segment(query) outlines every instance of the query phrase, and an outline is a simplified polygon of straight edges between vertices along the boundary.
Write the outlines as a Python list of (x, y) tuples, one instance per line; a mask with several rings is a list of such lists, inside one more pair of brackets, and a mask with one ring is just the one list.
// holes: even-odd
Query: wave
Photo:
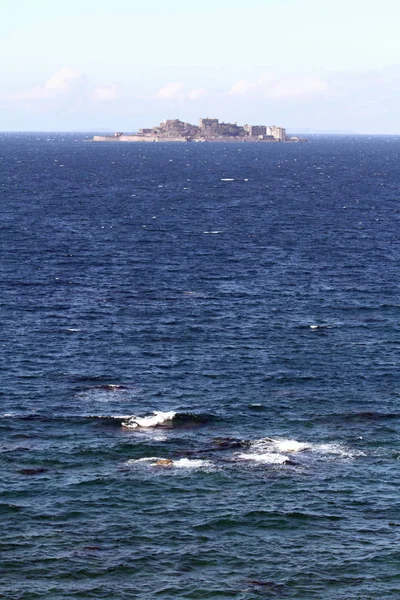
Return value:
[(263, 452), (263, 451), (268, 450), (275, 452), (279, 452), (294, 453), (300, 452), (312, 449), (312, 444), (302, 442), (292, 439), (288, 439), (262, 438), (251, 443), (251, 448), (256, 450), (258, 449)]
[[(238, 468), (246, 463), (262, 466), (290, 466), (303, 468), (311, 466), (319, 461), (351, 459), (366, 455), (359, 451), (349, 449), (338, 443), (316, 443), (300, 442), (294, 439), (280, 438), (263, 438), (256, 440), (241, 440), (234, 438), (216, 438), (212, 444), (202, 449), (184, 452), (184, 457), (172, 458), (153, 456), (127, 460), (124, 464), (130, 466), (144, 464), (148, 466), (162, 468), (210, 468), (217, 469), (221, 467), (227, 467)], [(223, 451), (229, 451), (228, 455)]]
[(211, 415), (182, 412), (169, 411), (165, 412), (161, 411), (154, 411), (150, 416), (138, 417), (133, 415), (125, 418), (121, 424), (123, 427), (132, 429), (162, 427), (189, 427), (204, 424), (216, 418)]
[(236, 455), (238, 459), (244, 460), (267, 464), (293, 464), (289, 457), (282, 454), (270, 453), (259, 454), (253, 453), (244, 453)]
[(130, 459), (123, 464), (130, 466), (146, 463), (149, 463), (149, 466), (153, 467), (164, 468), (176, 468), (180, 469), (184, 468), (195, 469), (206, 468), (210, 468), (213, 464), (211, 461), (203, 459), (193, 459), (183, 458), (175, 460), (167, 458), (155, 457), (144, 457), (146, 458), (134, 459)]
[(63, 414), (39, 413), (6, 413), (0, 414), (0, 418), (5, 420), (10, 419), (14, 420), (48, 422), (66, 422), (83, 423), (94, 420), (98, 420), (107, 425), (118, 426), (122, 426), (129, 429), (149, 429), (157, 427), (192, 427), (202, 425), (213, 421), (217, 419), (214, 415), (185, 412), (164, 411), (155, 411), (149, 415), (145, 415), (141, 417), (130, 414), (75, 413)]
[[(244, 454), (240, 457), (248, 456), (259, 457), (265, 456), (265, 462), (271, 462), (270, 457), (275, 456), (281, 457), (283, 462), (290, 460), (289, 455), (296, 454), (301, 460), (301, 455), (308, 458), (319, 458), (327, 460), (336, 458), (351, 459), (365, 455), (363, 452), (349, 448), (339, 443), (316, 443), (300, 442), (294, 439), (278, 438), (261, 438), (250, 443), (250, 450), (249, 454)], [(260, 458), (256, 459), (260, 462), (264, 460)]]
[(176, 412), (172, 411), (168, 412), (154, 411), (153, 416), (141, 417), (132, 416), (127, 419), (120, 424), (126, 428), (142, 428), (155, 427), (163, 424), (174, 419)]
[(14, 513), (22, 510), (23, 508), (22, 506), (13, 504), (11, 503), (5, 503), (1, 502), (0, 505), (0, 514), (7, 513)]

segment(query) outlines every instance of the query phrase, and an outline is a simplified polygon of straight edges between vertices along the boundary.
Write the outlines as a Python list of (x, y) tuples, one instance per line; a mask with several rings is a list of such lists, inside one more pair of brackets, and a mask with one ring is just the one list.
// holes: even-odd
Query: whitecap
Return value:
[(191, 459), (183, 458), (172, 462), (173, 466), (179, 468), (202, 468), (209, 467), (212, 465), (211, 461), (199, 459)]
[(227, 182), (234, 181), (234, 179), (232, 178), (222, 178), (221, 181), (225, 181)]
[(288, 452), (290, 453), (299, 452), (310, 449), (310, 445), (306, 443), (302, 443), (295, 440), (289, 439), (285, 439), (281, 440), (274, 440), (274, 445), (277, 450), (281, 452)]
[(120, 421), (126, 419), (130, 417), (129, 415), (107, 414), (100, 414), (86, 413), (81, 415), (82, 417), (90, 419), (96, 419), (113, 420)]
[(287, 452), (291, 453), (298, 452), (311, 449), (311, 445), (307, 443), (303, 443), (293, 439), (285, 439), (264, 438), (252, 442), (251, 446), (253, 449), (257, 449), (263, 452), (267, 450), (270, 452)]
[(282, 439), (268, 438), (262, 438), (251, 443), (251, 449), (257, 451), (261, 454), (268, 453), (291, 453), (305, 453), (309, 459), (310, 456), (318, 456), (325, 459), (334, 458), (354, 458), (358, 456), (366, 456), (363, 452), (356, 450), (350, 449), (339, 443), (314, 443), (300, 442), (296, 440), (283, 438)]
[(155, 427), (173, 419), (177, 413), (173, 411), (166, 412), (158, 411), (154, 411), (152, 416), (142, 417), (130, 416), (126, 421), (122, 422), (122, 426), (128, 428), (137, 428), (141, 427), (145, 428), (150, 427)]
[(286, 456), (281, 454), (273, 453), (265, 453), (261, 454), (253, 453), (244, 453), (236, 455), (239, 459), (252, 461), (265, 464), (284, 464), (291, 459)]
[(332, 456), (349, 459), (366, 456), (364, 452), (354, 449), (350, 449), (346, 447), (339, 443), (329, 443), (325, 444), (316, 444), (312, 449), (327, 457)]
[(183, 458), (175, 460), (164, 458), (166, 457), (145, 457), (138, 459), (131, 459), (125, 462), (125, 465), (133, 465), (142, 463), (149, 463), (151, 467), (165, 467), (186, 468), (190, 468), (194, 469), (211, 467), (212, 463), (208, 460)]
[(145, 458), (135, 459), (130, 459), (125, 462), (126, 465), (136, 464), (137, 463), (150, 462), (154, 462), (160, 460), (165, 460), (158, 457), (143, 457)]

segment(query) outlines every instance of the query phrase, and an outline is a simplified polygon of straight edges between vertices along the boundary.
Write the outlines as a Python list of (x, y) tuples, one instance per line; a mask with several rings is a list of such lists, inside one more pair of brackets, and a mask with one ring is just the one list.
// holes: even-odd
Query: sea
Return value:
[(399, 366), (400, 334), (400, 136), (311, 136), (307, 143), (262, 144), (220, 143), (156, 144), (90, 143), (88, 134), (2, 133), (0, 137), (0, 371), (0, 597), (9, 600), (122, 599), (217, 599), (392, 600), (400, 598), (400, 389)]

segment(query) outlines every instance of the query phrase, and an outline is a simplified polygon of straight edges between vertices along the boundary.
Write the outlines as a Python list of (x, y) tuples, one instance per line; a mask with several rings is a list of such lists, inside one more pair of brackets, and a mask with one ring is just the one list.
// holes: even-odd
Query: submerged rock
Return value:
[(18, 473), (22, 474), (23, 475), (38, 475), (44, 473), (48, 471), (48, 469), (41, 467), (37, 468), (24, 468), (19, 470)]
[(169, 467), (173, 465), (173, 460), (169, 459), (159, 459), (152, 465), (155, 466)]

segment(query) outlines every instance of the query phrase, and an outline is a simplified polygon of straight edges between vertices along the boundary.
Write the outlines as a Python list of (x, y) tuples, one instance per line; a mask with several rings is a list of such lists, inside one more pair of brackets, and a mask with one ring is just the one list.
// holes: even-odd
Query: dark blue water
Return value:
[(1, 265), (0, 282), (1, 346), (0, 597), (12, 600), (89, 598), (124, 599), (286, 598), (311, 600), (398, 599), (400, 592), (400, 513), (399, 490), (400, 425), (398, 361), (400, 344), (399, 247), (399, 137), (320, 137), (303, 144), (90, 144), (78, 135), (2, 134), (0, 141)]

